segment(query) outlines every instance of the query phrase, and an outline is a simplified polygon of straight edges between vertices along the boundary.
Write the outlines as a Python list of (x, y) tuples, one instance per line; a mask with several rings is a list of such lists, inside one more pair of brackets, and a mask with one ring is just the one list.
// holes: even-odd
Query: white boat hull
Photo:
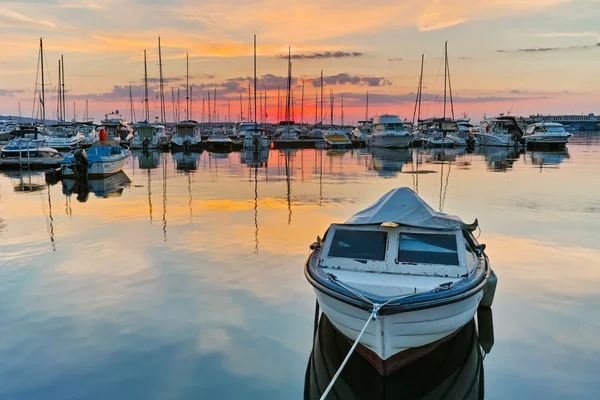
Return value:
[(259, 148), (268, 148), (270, 143), (268, 138), (265, 136), (253, 137), (255, 136), (245, 136), (243, 142), (243, 147), (246, 149), (251, 149), (256, 147)]
[(479, 141), (482, 146), (512, 147), (519, 145), (512, 139), (511, 135), (505, 134), (498, 134), (483, 132), (473, 133)]
[[(360, 343), (384, 360), (409, 349), (425, 346), (445, 338), (452, 334), (473, 319), (483, 295), (483, 290), (468, 298), (454, 303), (437, 307), (414, 311), (380, 316), (370, 323), (362, 337)], [(320, 307), (338, 330), (351, 340), (355, 341), (371, 313), (328, 296), (318, 290), (314, 289)]]
[(413, 140), (413, 135), (369, 135), (366, 140), (367, 145), (375, 147), (392, 148), (408, 148)]
[[(111, 157), (105, 161), (99, 162), (97, 161), (92, 163), (92, 161), (88, 166), (88, 176), (107, 176), (115, 174), (121, 171), (125, 165), (131, 152), (127, 151), (118, 156)], [(62, 169), (62, 176), (75, 176), (77, 175), (73, 169), (69, 165), (64, 165)]]
[(187, 136), (183, 137), (177, 136), (173, 136), (170, 142), (173, 147), (179, 147), (192, 146), (196, 146), (200, 144), (201, 142), (201, 138), (197, 137), (193, 137)]
[(568, 142), (571, 136), (570, 134), (558, 135), (540, 134), (542, 135), (537, 135), (525, 136), (525, 140), (528, 145), (566, 145)]

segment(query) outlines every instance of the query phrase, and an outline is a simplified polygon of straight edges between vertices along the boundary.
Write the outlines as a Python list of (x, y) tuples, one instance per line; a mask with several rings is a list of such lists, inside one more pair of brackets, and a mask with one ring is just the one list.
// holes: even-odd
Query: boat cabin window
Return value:
[(459, 259), (457, 249), (457, 240), (455, 235), (433, 234), (419, 234), (408, 233), (400, 235), (398, 255), (398, 262), (405, 263), (420, 263), (429, 264), (452, 265), (459, 266)]
[(381, 261), (385, 260), (385, 256), (387, 244), (387, 233), (380, 231), (344, 230), (336, 230), (332, 241), (328, 256), (333, 257), (368, 260)]

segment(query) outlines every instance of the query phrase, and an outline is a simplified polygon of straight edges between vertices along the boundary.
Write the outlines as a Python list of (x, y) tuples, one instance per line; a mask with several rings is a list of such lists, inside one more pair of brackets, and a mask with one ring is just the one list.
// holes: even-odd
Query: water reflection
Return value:
[(197, 170), (200, 159), (200, 153), (195, 153), (178, 152), (171, 154), (176, 164), (176, 170), (181, 171), (188, 172)]
[(520, 156), (524, 150), (511, 148), (497, 147), (479, 147), (474, 154), (483, 155), (486, 161), (489, 171), (498, 172), (506, 172), (513, 167), (514, 163), (519, 160)]
[[(326, 399), (468, 399), (484, 399), (484, 385), (483, 358), (492, 348), (494, 340), (491, 310), (483, 310), (482, 315), (478, 316), (479, 330), (478, 333), (474, 319), (459, 331), (454, 336), (425, 355), (413, 353), (394, 360), (396, 371), (387, 376), (382, 376), (376, 368), (358, 352), (353, 353)], [(320, 399), (351, 347), (353, 343), (337, 331), (326, 316), (322, 315), (313, 343), (313, 348), (308, 364), (305, 377), (304, 400)]]
[(105, 198), (118, 197), (122, 195), (124, 189), (129, 187), (131, 183), (131, 179), (122, 171), (118, 173), (101, 179), (79, 179), (62, 179), (62, 192), (68, 197), (76, 193), (77, 197), (77, 200), (81, 202), (86, 202), (89, 198), (89, 193), (93, 193), (97, 197)]
[(405, 163), (411, 163), (413, 160), (413, 156), (412, 149), (394, 149), (372, 148), (368, 150), (372, 158), (372, 169), (378, 172), (378, 175), (386, 178), (398, 176), (396, 175), (401, 172)]
[(558, 168), (559, 165), (566, 160), (569, 159), (569, 154), (567, 148), (561, 150), (555, 151), (533, 151), (528, 154), (532, 165), (538, 166), (541, 173), (543, 168)]

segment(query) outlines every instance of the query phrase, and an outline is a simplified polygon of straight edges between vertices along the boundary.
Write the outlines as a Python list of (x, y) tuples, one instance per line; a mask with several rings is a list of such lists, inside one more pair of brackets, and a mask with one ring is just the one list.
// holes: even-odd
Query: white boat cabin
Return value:
[(561, 134), (568, 135), (563, 125), (558, 123), (543, 122), (541, 123), (537, 123), (529, 125), (526, 130), (526, 135), (543, 134)]
[(350, 284), (354, 287), (364, 291), (390, 295), (408, 294), (432, 289), (440, 285), (453, 283), (472, 274), (481, 261), (477, 254), (477, 250), (472, 247), (465, 238), (462, 230), (444, 231), (403, 226), (393, 223), (384, 223), (380, 225), (356, 225), (332, 224), (323, 243), (319, 266), (328, 269), (342, 281)]

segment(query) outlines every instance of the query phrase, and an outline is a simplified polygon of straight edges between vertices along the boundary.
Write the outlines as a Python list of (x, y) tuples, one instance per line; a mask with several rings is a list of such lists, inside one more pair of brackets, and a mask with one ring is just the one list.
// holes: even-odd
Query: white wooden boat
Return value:
[(418, 195), (408, 188), (393, 189), (375, 203), (343, 224), (332, 224), (324, 236), (311, 246), (313, 250), (305, 267), (305, 276), (313, 287), (320, 307), (337, 329), (351, 340), (356, 340), (373, 312), (378, 317), (368, 324), (359, 342), (376, 357), (385, 360), (401, 352), (443, 341), (470, 321), (480, 305), (491, 306), (495, 289), (495, 279), (484, 251), (485, 245), (479, 245), (471, 233), (477, 224), (467, 225), (458, 218), (434, 211)]
[(91, 178), (96, 177), (108, 176), (120, 172), (126, 163), (131, 154), (129, 148), (122, 148), (117, 141), (106, 141), (96, 143), (86, 151), (81, 149), (77, 150), (74, 154), (64, 159), (62, 165), (62, 175), (66, 177), (71, 176), (87, 176)]

